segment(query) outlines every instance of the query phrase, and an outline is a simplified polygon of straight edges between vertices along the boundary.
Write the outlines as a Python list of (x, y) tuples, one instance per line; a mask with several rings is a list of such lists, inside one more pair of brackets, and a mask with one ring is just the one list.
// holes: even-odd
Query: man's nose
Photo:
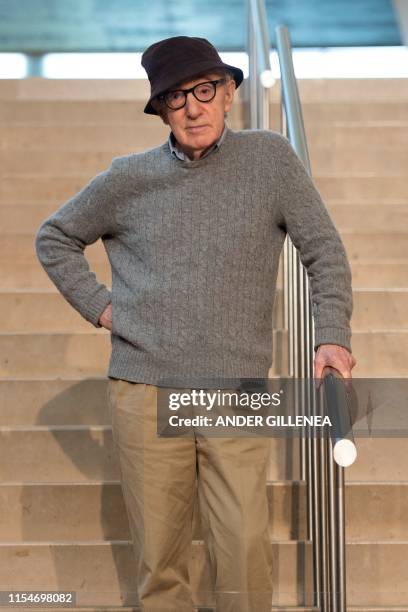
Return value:
[(187, 95), (185, 110), (188, 115), (192, 115), (195, 116), (199, 114), (201, 110), (200, 102), (195, 98), (192, 92), (189, 92)]

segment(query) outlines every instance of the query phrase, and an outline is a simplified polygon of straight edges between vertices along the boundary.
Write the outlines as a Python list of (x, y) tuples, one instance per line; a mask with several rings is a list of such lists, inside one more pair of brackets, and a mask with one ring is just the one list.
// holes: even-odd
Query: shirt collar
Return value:
[[(171, 131), (169, 135), (168, 142), (170, 149), (171, 153), (175, 156), (184, 161), (190, 162), (192, 161), (182, 150), (178, 148), (176, 142), (173, 132)], [(227, 128), (226, 124), (224, 124), (224, 128), (222, 133), (220, 137), (213, 145), (200, 159), (202, 159), (212, 152), (217, 148), (219, 148), (223, 141), (225, 137)]]

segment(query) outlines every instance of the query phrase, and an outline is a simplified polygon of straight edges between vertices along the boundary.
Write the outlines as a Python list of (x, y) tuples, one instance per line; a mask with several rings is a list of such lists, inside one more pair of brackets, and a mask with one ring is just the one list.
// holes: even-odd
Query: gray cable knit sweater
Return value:
[[(350, 350), (352, 302), (351, 272), (342, 241), (313, 182), (287, 139), (277, 132), (268, 130), (233, 130), (228, 127), (223, 142), (210, 155), (196, 161), (183, 161), (171, 154), (168, 142), (146, 151), (113, 158), (110, 167), (93, 178), (77, 193), (41, 224), (35, 239), (36, 253), (43, 267), (60, 292), (79, 313), (96, 327), (100, 327), (99, 318), (106, 306), (112, 301), (112, 348), (107, 376), (163, 386), (195, 387), (210, 385), (205, 381), (266, 377), (272, 361), (272, 314), (279, 257), (287, 231), (297, 248), (310, 280), (315, 326), (315, 347), (326, 342), (341, 345)], [(97, 280), (84, 255), (84, 248), (102, 238), (112, 269), (112, 291)]]

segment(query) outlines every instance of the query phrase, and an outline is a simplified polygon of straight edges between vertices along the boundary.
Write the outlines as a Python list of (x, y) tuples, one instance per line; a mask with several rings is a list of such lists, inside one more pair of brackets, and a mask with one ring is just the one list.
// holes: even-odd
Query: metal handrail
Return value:
[(269, 52), (270, 47), (265, 5), (263, 0), (247, 0), (247, 43), (249, 63), (249, 75), (250, 121), (250, 127), (268, 129), (269, 127), (269, 89), (275, 82), (272, 75)]
[[(307, 482), (308, 539), (312, 541), (313, 553), (314, 604), (323, 612), (346, 612), (344, 468), (334, 462), (332, 447), (327, 436), (320, 439), (315, 435), (301, 438), (301, 479)], [(294, 378), (313, 382), (314, 372), (314, 326), (308, 275), (291, 240), (287, 234), (283, 250), (285, 327), (288, 331), (289, 351), (289, 375)], [(269, 129), (269, 88), (273, 83), (269, 54), (270, 46), (264, 0), (247, 0), (249, 76), (249, 106), (250, 128)], [(300, 100), (293, 64), (290, 39), (287, 27), (279, 24), (275, 30), (281, 77), (281, 132), (285, 134), (310, 176), (311, 170)], [(304, 414), (316, 414), (322, 403), (317, 401), (313, 384), (302, 385), (300, 391), (295, 383), (295, 405), (300, 406)], [(321, 390), (326, 392), (333, 377), (331, 372), (324, 380)]]

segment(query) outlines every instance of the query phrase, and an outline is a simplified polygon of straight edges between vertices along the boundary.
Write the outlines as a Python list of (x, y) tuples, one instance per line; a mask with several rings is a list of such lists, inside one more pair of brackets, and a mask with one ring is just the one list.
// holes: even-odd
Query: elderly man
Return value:
[[(267, 467), (270, 447), (268, 438), (192, 436), (157, 437), (157, 394), (159, 387), (201, 388), (234, 387), (234, 381), (267, 377), (272, 357), (271, 319), (279, 256), (288, 231), (310, 276), (315, 327), (315, 375), (320, 378), (324, 365), (331, 365), (349, 379), (355, 362), (350, 345), (350, 319), (352, 311), (351, 275), (343, 244), (311, 179), (286, 138), (273, 130), (231, 130), (224, 122), (243, 77), (241, 69), (223, 63), (215, 48), (204, 38), (177, 36), (155, 43), (144, 52), (142, 62), (151, 83), (151, 95), (143, 112), (159, 116), (171, 129), (168, 141), (146, 151), (113, 158), (112, 164), (42, 223), (36, 238), (37, 254), (43, 266), (65, 298), (93, 325), (111, 330), (112, 349), (108, 373), (108, 392), (113, 434), (136, 559), (135, 581), (141, 608), (147, 612), (190, 612), (194, 610), (188, 568), (191, 550), (193, 502), (197, 484), (202, 527), (218, 612), (269, 612), (272, 599), (272, 557), (268, 532)], [(90, 270), (82, 251), (101, 236), (112, 267), (112, 291), (107, 289)]]

